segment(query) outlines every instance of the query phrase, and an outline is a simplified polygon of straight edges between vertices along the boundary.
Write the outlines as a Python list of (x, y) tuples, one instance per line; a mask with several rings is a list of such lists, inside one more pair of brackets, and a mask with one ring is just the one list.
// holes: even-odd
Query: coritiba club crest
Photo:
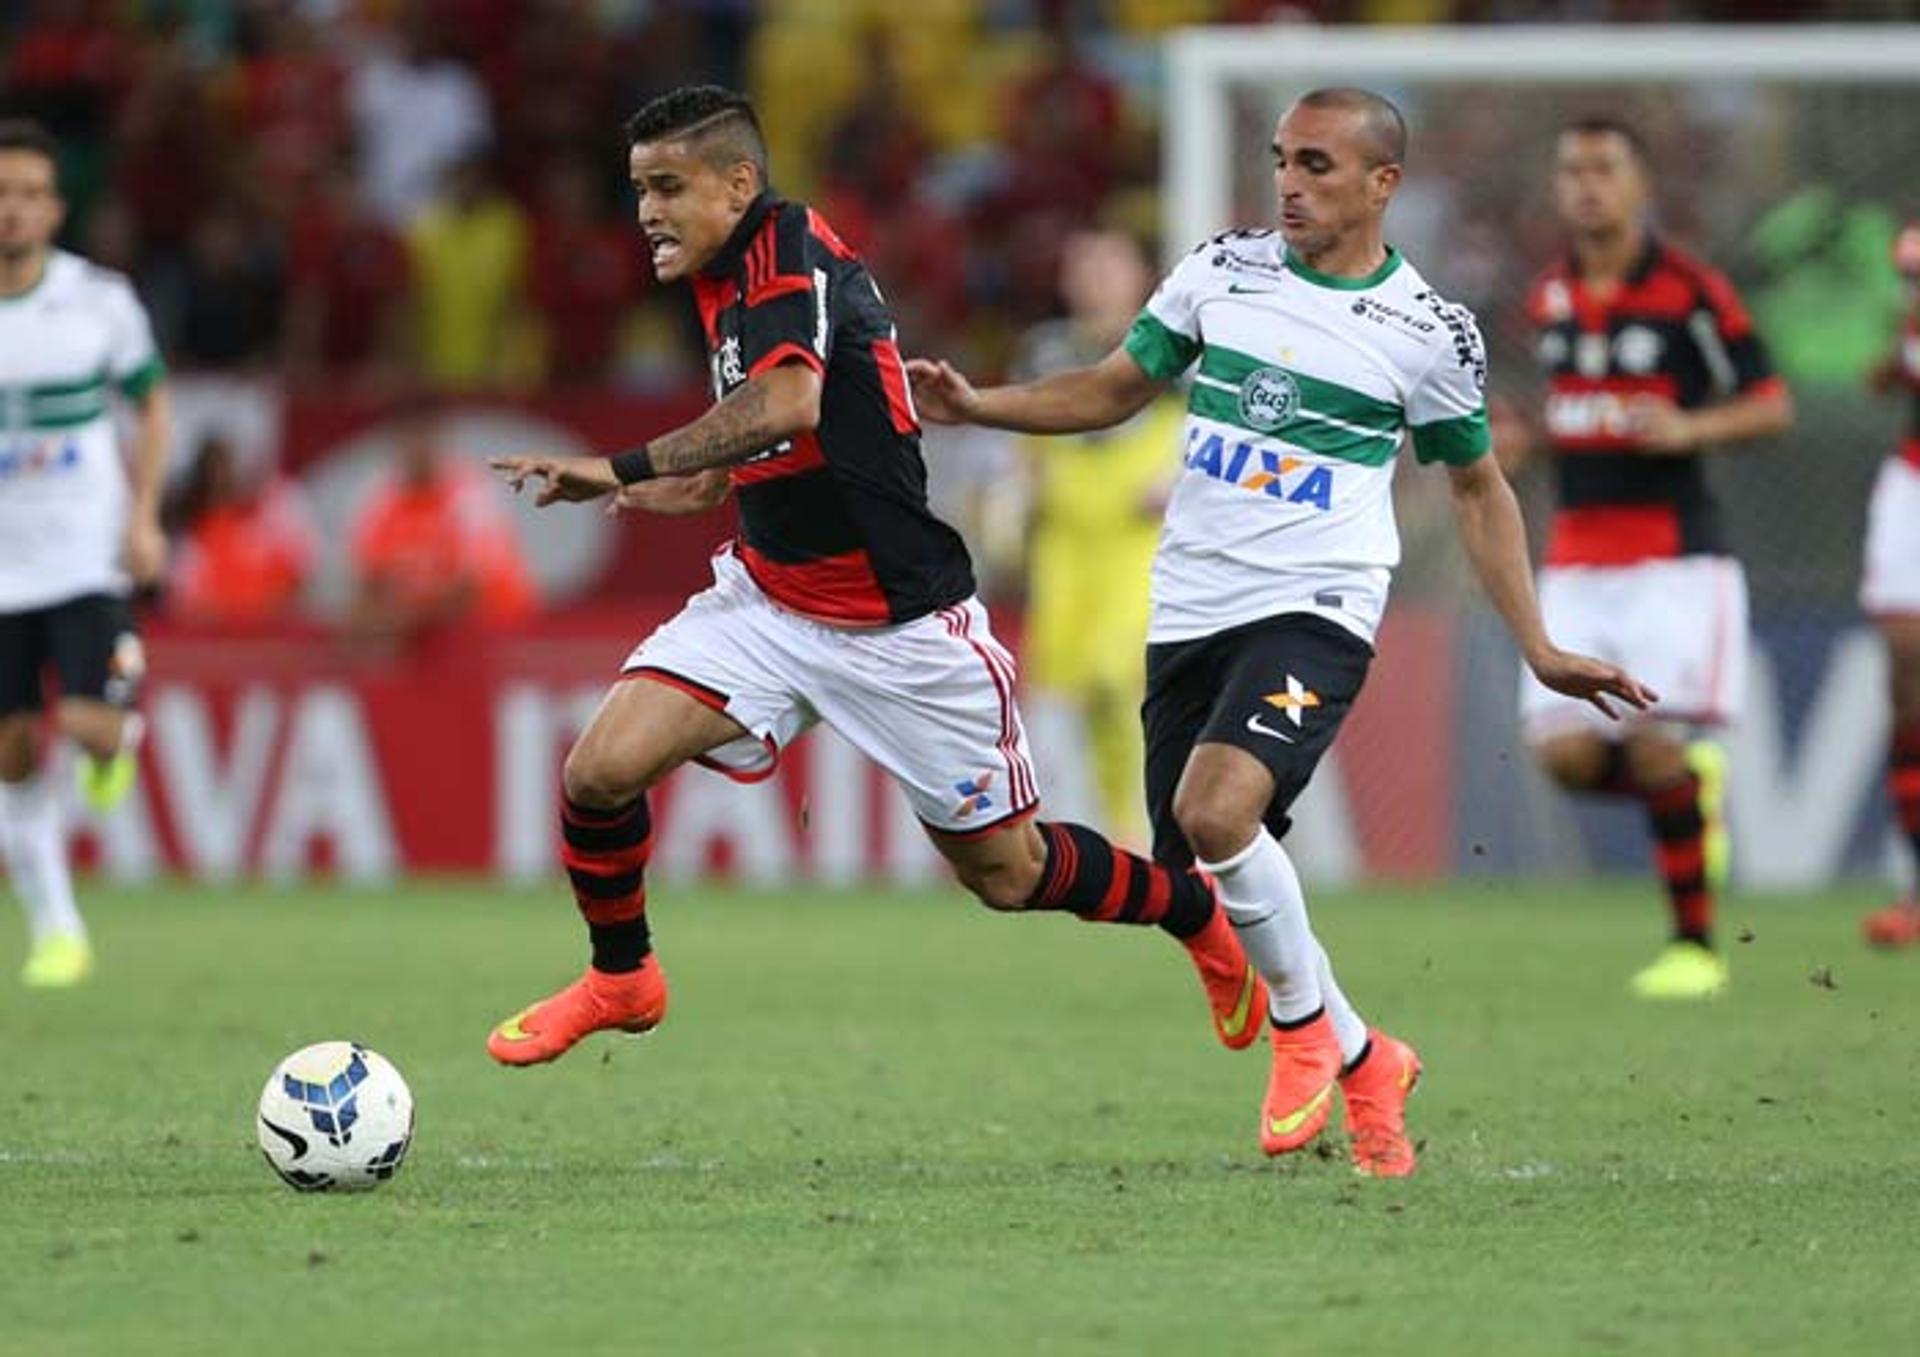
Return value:
[(1290, 421), (1299, 406), (1300, 398), (1297, 384), (1291, 374), (1281, 368), (1266, 367), (1253, 372), (1243, 381), (1239, 395), (1239, 408), (1242, 419), (1248, 427), (1264, 432), (1276, 431)]

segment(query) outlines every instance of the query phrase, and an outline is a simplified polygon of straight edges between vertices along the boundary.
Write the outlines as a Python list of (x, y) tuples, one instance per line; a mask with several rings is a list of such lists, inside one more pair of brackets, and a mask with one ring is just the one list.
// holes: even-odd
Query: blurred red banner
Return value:
[[(174, 871), (212, 880), (242, 876), (293, 878), (320, 871), (370, 881), (414, 871), (488, 872), (516, 880), (556, 873), (559, 764), (633, 645), (665, 617), (665, 608), (597, 606), (503, 633), (461, 627), (427, 635), (401, 650), (306, 626), (235, 635), (156, 623), (148, 635), (153, 671), (143, 780), (129, 804), (90, 832), (87, 855), (118, 876)], [(746, 786), (699, 768), (684, 770), (655, 792), (656, 872), (666, 878), (722, 873), (750, 882), (930, 879), (943, 871), (899, 791), (878, 770), (830, 731), (816, 731), (786, 751), (776, 777)], [(1381, 642), (1392, 660), (1379, 666), (1296, 830), (1304, 868), (1329, 878), (1360, 874), (1429, 875), (1447, 870), (1452, 831), (1449, 630), (1431, 618), (1395, 616)]]

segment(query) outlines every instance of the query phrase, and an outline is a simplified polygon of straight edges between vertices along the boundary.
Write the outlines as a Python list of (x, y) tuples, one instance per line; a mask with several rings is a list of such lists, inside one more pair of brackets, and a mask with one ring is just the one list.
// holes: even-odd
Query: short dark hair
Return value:
[(42, 155), (50, 161), (57, 162), (57, 143), (44, 126), (33, 120), (18, 118), (0, 119), (0, 151), (25, 151)]
[(681, 86), (648, 102), (627, 120), (626, 131), (630, 146), (661, 141), (683, 134), (692, 139), (696, 154), (718, 169), (745, 159), (756, 167), (763, 185), (768, 181), (768, 158), (764, 135), (751, 101), (743, 94), (715, 85)]
[(1309, 91), (1294, 102), (1299, 106), (1359, 113), (1363, 116), (1365, 136), (1371, 144), (1374, 165), (1404, 165), (1408, 142), (1407, 124), (1399, 109), (1389, 100), (1376, 92), (1356, 87), (1328, 87)]
[(1572, 119), (1561, 126), (1558, 136), (1576, 135), (1589, 136), (1617, 136), (1627, 145), (1631, 153), (1643, 168), (1651, 168), (1649, 145), (1636, 127), (1622, 119), (1609, 114), (1595, 113)]

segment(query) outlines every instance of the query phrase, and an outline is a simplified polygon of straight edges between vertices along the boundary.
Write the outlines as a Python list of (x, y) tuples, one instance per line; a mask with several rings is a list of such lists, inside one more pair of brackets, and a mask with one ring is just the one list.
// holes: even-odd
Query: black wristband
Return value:
[(651, 480), (657, 477), (648, 445), (643, 444), (637, 448), (616, 454), (609, 459), (616, 478), (624, 485), (628, 485)]

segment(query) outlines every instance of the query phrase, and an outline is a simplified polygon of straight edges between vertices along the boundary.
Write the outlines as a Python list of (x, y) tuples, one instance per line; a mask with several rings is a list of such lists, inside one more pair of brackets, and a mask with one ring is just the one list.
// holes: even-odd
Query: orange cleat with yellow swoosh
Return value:
[(1216, 1037), (1230, 1049), (1245, 1049), (1256, 1040), (1267, 1015), (1268, 993), (1264, 982), (1247, 960), (1240, 943), (1223, 909), (1216, 908), (1211, 920), (1197, 935), (1183, 941), (1208, 995)]
[(488, 1037), (487, 1051), (498, 1062), (514, 1067), (554, 1061), (587, 1035), (604, 1029), (636, 1034), (649, 1031), (665, 1017), (668, 994), (663, 973), (655, 957), (649, 955), (636, 972), (610, 973), (589, 968), (581, 979), (502, 1022)]
[(1260, 1139), (1263, 1150), (1269, 1157), (1291, 1152), (1309, 1143), (1327, 1124), (1343, 1057), (1330, 1019), (1324, 1011), (1301, 1027), (1271, 1029), (1273, 1061), (1261, 1117)]
[(1369, 1029), (1369, 1048), (1356, 1068), (1339, 1078), (1346, 1106), (1346, 1119), (1351, 1141), (1351, 1158), (1355, 1171), (1372, 1177), (1407, 1177), (1415, 1171), (1416, 1152), (1406, 1133), (1404, 1109), (1420, 1078), (1422, 1065), (1413, 1047), (1376, 1029)]

